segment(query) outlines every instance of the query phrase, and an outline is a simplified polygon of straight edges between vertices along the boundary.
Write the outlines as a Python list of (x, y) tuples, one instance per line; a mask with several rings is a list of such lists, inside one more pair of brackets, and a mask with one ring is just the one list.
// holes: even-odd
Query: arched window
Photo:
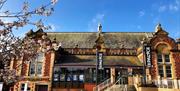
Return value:
[(31, 61), (30, 64), (29, 75), (32, 76), (42, 76), (42, 69), (44, 57), (44, 53), (38, 53), (37, 57), (33, 60), (35, 61)]
[(168, 46), (164, 44), (160, 44), (162, 45), (158, 45), (157, 48), (157, 58), (158, 68), (158, 72), (160, 77), (168, 77), (168, 78), (172, 77), (172, 64), (170, 58), (170, 49), (168, 49)]

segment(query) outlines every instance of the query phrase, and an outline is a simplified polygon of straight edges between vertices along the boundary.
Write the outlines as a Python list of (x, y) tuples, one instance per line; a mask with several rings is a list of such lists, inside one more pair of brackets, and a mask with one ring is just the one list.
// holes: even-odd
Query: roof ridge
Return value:
[[(154, 32), (101, 32), (104, 33), (156, 33)], [(45, 32), (48, 33), (98, 33), (96, 32)]]

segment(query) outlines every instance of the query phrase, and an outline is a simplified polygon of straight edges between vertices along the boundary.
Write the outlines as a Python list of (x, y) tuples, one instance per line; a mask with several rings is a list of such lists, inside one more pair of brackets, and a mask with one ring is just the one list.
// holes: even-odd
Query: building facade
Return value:
[[(41, 53), (42, 48), (40, 48), (39, 55), (37, 58), (35, 63), (24, 63), (17, 72), (24, 78), (11, 87), (16, 91), (22, 91), (23, 89), (27, 89), (30, 91), (70, 91), (68, 90), (77, 91), (83, 90), (88, 91), (93, 91), (93, 87), (102, 82), (109, 79), (113, 82), (120, 78), (123, 79), (123, 84), (133, 84), (132, 76), (138, 75), (145, 76), (146, 81), (147, 80), (167, 79), (180, 80), (180, 68), (177, 66), (180, 66), (180, 40), (178, 39), (176, 40), (168, 36), (168, 33), (158, 24), (154, 32), (102, 32), (102, 27), (100, 24), (98, 27), (98, 32), (49, 32), (45, 33), (39, 30), (39, 31), (32, 33), (32, 32), (28, 35), (37, 35), (43, 38), (40, 40), (46, 40), (50, 41), (46, 44), (46, 48), (51, 49), (48, 51), (42, 51)], [(11, 65), (12, 69), (16, 64), (23, 62), (23, 57), (21, 60), (12, 62)]]

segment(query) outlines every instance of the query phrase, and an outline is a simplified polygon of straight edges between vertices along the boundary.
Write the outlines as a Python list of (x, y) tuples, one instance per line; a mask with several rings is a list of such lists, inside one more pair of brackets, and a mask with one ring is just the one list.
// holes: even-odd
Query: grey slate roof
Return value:
[[(104, 39), (104, 43), (106, 48), (123, 48), (121, 47), (128, 48), (137, 48), (141, 45), (141, 41), (145, 38), (147, 39), (153, 37), (154, 32), (102, 32), (102, 35)], [(97, 32), (47, 32), (48, 37), (52, 40), (55, 38), (56, 38), (57, 42), (61, 42), (63, 48), (75, 48), (76, 45), (78, 45), (78, 48), (93, 48), (93, 47), (98, 36)]]

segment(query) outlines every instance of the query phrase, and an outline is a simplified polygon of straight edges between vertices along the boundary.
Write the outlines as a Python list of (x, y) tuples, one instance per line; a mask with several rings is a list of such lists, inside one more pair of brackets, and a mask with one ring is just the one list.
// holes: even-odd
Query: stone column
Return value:
[(176, 79), (173, 80), (174, 88), (177, 89), (178, 89), (178, 80)]
[(128, 68), (128, 83), (129, 85), (133, 85), (134, 81), (133, 82), (132, 71), (133, 69), (132, 68)]
[(111, 83), (114, 83), (115, 81), (115, 68), (110, 68), (111, 72)]

